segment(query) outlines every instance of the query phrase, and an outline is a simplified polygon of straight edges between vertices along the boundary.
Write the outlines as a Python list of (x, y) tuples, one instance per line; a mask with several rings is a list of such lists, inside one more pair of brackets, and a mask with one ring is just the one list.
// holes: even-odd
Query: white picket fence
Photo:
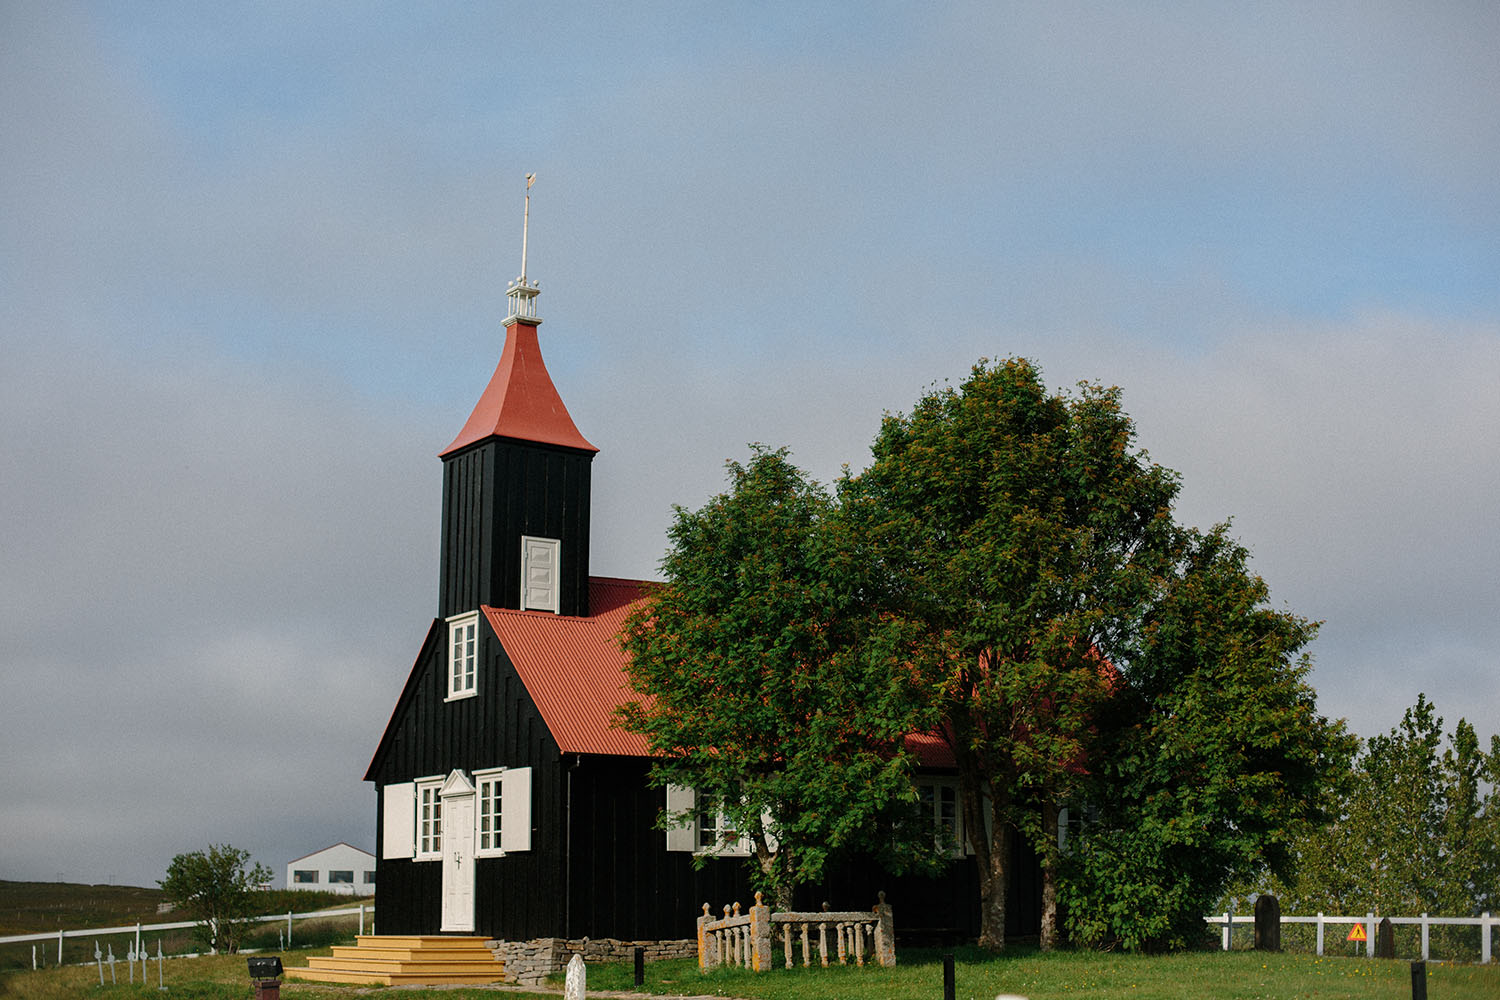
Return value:
[[(134, 934), (134, 951), (141, 952), (143, 935), (150, 932), (186, 929), (198, 926), (202, 921), (189, 921), (127, 925), (114, 927), (74, 929), (19, 935), (0, 936), (0, 944), (57, 941), (57, 964), (63, 964), (63, 947), (65, 938), (103, 937), (124, 934)], [(293, 920), (359, 915), (359, 934), (364, 934), (367, 914), (373, 919), (375, 904), (362, 904), (357, 907), (296, 913), (276, 914), (250, 918), (253, 922), (264, 923), (286, 921), (285, 947), (291, 947)]]
[[(1485, 911), (1480, 917), (1434, 917), (1424, 913), (1415, 917), (1388, 917), (1393, 925), (1421, 925), (1421, 956), (1424, 961), (1430, 958), (1429, 935), (1431, 926), (1478, 926), (1480, 930), (1480, 962), (1486, 964), (1492, 961), (1492, 931), (1500, 922), (1500, 918)], [(1366, 933), (1366, 957), (1373, 957), (1377, 926), (1382, 918), (1370, 913), (1360, 916), (1338, 916), (1319, 913), (1314, 916), (1280, 916), (1281, 924), (1316, 924), (1316, 953), (1321, 957), (1324, 953), (1325, 926), (1365, 925)], [(1203, 918), (1209, 925), (1221, 927), (1222, 950), (1230, 951), (1233, 931), (1237, 928), (1253, 928), (1254, 916), (1241, 916), (1227, 912)]]

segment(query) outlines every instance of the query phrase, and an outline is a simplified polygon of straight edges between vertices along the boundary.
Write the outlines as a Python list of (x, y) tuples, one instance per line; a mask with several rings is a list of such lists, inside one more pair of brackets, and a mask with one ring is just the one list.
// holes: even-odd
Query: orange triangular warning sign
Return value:
[(1348, 941), (1355, 941), (1364, 942), (1368, 940), (1364, 924), (1355, 924), (1345, 939)]

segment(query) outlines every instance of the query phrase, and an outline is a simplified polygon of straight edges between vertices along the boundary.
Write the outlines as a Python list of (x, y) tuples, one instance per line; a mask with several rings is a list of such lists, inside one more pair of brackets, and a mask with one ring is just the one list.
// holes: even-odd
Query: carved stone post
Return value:
[(1280, 951), (1280, 911), (1279, 902), (1274, 896), (1262, 893), (1257, 897), (1254, 907), (1254, 950)]
[(700, 970), (707, 971), (717, 966), (717, 951), (706, 929), (707, 924), (712, 921), (709, 904), (705, 902), (702, 906), (702, 915), (697, 918), (697, 939)]
[(877, 918), (874, 935), (874, 944), (876, 960), (880, 966), (894, 966), (896, 962), (896, 955), (894, 947), (894, 929), (893, 912), (891, 906), (885, 902), (885, 893), (881, 890), (878, 894), (879, 903), (873, 908)]
[(755, 895), (755, 904), (750, 911), (751, 960), (750, 966), (754, 972), (769, 971), (772, 964), (772, 927), (770, 907), (764, 904), (762, 892), (757, 891)]

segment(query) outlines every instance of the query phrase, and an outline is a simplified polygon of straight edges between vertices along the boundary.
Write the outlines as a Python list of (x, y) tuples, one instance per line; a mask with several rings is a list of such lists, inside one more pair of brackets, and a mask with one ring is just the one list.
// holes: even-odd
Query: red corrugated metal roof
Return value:
[(935, 734), (926, 733), (908, 735), (905, 740), (906, 747), (914, 753), (922, 766), (947, 769), (956, 767), (956, 759), (952, 749), (945, 739)]
[[(654, 584), (645, 581), (590, 577), (590, 617), (571, 617), (542, 612), (483, 607), (483, 611), (563, 753), (609, 754), (650, 757), (645, 738), (611, 725), (618, 705), (638, 697), (626, 680), (627, 657), (617, 639), (627, 615), (643, 601)], [(954, 756), (946, 741), (936, 734), (913, 734), (905, 740), (923, 767), (954, 768)]]
[(642, 601), (653, 584), (644, 581), (590, 577), (590, 617), (561, 616), (545, 612), (519, 611), (484, 606), (483, 611), (563, 753), (580, 753), (649, 756), (645, 738), (610, 725), (617, 706), (636, 697), (628, 685), (625, 672), (627, 657), (616, 639), (629, 612)]
[(557, 392), (543, 361), (534, 324), (517, 321), (508, 328), (501, 358), (489, 383), (457, 438), (440, 454), (445, 455), (492, 436), (497, 436), (575, 448), (593, 452), (599, 451), (581, 435)]

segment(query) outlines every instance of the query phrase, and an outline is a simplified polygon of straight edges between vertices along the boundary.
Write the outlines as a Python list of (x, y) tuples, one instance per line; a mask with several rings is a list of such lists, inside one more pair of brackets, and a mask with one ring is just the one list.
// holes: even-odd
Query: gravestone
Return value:
[(581, 955), (575, 953), (567, 964), (565, 978), (565, 1000), (586, 1000), (586, 978), (585, 965)]
[(1272, 895), (1263, 893), (1257, 897), (1254, 907), (1254, 950), (1280, 951), (1280, 912), (1279, 901)]
[(1389, 917), (1384, 917), (1377, 926), (1375, 945), (1375, 957), (1382, 958), (1394, 959), (1395, 952), (1393, 926)]

